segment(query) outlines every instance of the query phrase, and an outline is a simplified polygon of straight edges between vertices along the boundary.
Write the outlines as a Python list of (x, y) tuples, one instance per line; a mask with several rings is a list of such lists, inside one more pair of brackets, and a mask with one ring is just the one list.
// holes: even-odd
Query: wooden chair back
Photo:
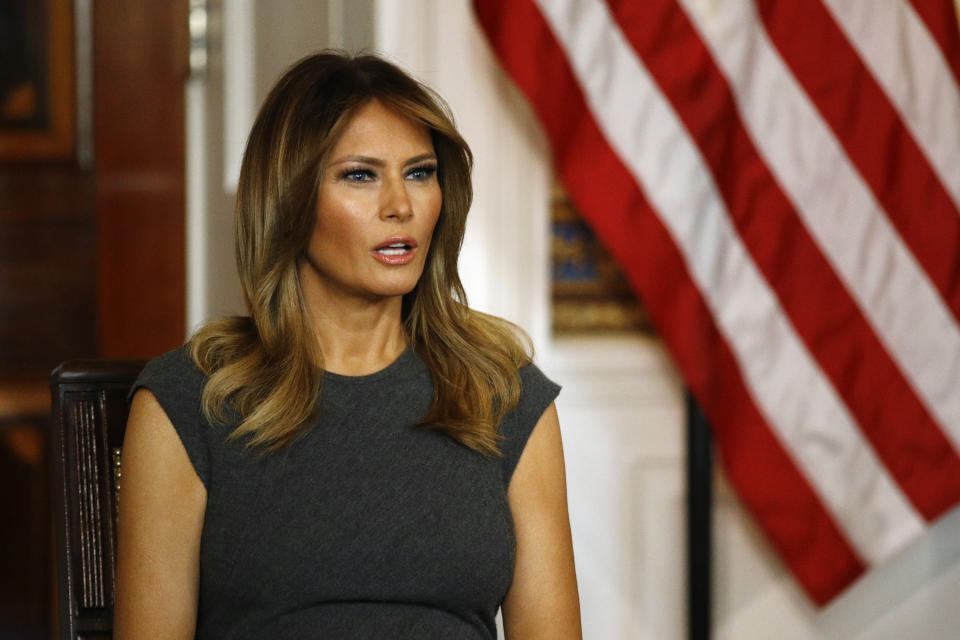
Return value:
[(128, 413), (127, 392), (146, 362), (130, 360), (76, 360), (63, 363), (51, 375), (53, 443), (52, 455), (56, 542), (59, 636), (61, 640), (112, 639), (112, 629), (118, 495), (121, 476), (120, 453)]

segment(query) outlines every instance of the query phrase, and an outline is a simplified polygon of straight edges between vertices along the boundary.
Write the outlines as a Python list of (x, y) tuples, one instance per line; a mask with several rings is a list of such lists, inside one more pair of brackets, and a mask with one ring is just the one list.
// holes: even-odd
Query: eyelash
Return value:
[[(358, 183), (364, 183), (369, 182), (375, 179), (376, 175), (373, 170), (364, 168), (349, 168), (342, 171), (340, 175), (340, 179)], [(413, 178), (418, 181), (425, 181), (433, 177), (437, 170), (436, 164), (429, 164), (412, 168), (406, 174), (407, 177), (411, 177), (415, 174), (423, 174), (421, 178)], [(358, 176), (363, 176), (363, 179), (353, 179)]]
[(434, 176), (437, 170), (437, 165), (433, 164), (429, 164), (412, 168), (407, 175), (411, 175), (417, 173), (421, 173), (424, 175), (418, 180), (427, 180)]
[[(375, 178), (374, 172), (368, 169), (349, 168), (342, 171), (340, 175), (340, 179), (355, 182), (368, 182)], [(363, 176), (363, 179), (353, 179), (358, 176)]]

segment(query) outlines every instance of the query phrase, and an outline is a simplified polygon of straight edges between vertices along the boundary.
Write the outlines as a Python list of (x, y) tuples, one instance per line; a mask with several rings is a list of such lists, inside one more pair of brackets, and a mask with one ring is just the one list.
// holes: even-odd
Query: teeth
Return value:
[(396, 256), (406, 254), (406, 250), (401, 244), (401, 248), (393, 248), (392, 244), (390, 248), (382, 248), (377, 250), (377, 252), (383, 255), (392, 256)]
[(389, 247), (398, 248), (405, 248), (407, 245), (405, 243), (399, 242), (400, 243), (395, 243), (388, 245)]

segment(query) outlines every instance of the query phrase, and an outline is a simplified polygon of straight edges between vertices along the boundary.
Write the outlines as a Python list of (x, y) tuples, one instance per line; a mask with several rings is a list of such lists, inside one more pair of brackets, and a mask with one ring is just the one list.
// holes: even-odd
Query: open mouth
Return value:
[(395, 237), (389, 238), (373, 249), (373, 257), (383, 264), (390, 266), (399, 266), (411, 263), (414, 259), (417, 249), (417, 244), (416, 240), (410, 237)]
[(395, 242), (375, 249), (375, 252), (387, 256), (400, 256), (414, 248), (411, 245), (404, 242)]

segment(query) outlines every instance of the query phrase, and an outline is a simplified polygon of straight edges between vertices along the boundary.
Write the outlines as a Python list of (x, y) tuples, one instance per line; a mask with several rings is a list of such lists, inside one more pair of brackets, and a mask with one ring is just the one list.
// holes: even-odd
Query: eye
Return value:
[(349, 182), (360, 183), (370, 182), (374, 180), (376, 176), (372, 170), (359, 168), (352, 168), (344, 170), (341, 174), (340, 178)]
[(413, 168), (407, 173), (407, 177), (417, 181), (426, 181), (433, 177), (437, 170), (437, 166), (434, 164), (427, 164), (429, 165), (424, 165)]

